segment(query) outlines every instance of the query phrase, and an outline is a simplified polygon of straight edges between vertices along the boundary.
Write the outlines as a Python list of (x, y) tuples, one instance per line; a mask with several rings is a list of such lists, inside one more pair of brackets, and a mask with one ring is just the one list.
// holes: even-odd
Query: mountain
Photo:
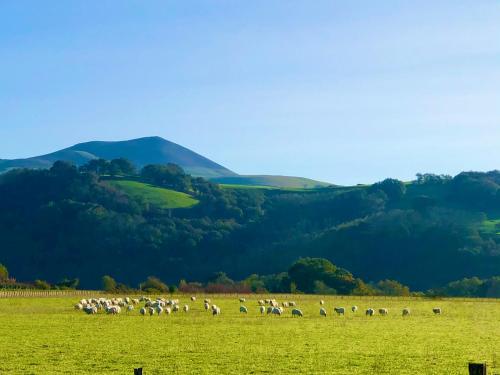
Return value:
[(229, 176), (212, 178), (211, 181), (221, 184), (253, 186), (267, 186), (280, 188), (303, 189), (311, 189), (331, 186), (333, 184), (300, 177), (267, 175), (241, 175), (237, 176)]
[(179, 165), (189, 174), (196, 177), (202, 177), (217, 183), (237, 185), (269, 186), (280, 188), (315, 188), (329, 186), (330, 184), (299, 177), (279, 176), (265, 176), (261, 175), (249, 176), (242, 176), (182, 146), (159, 137), (146, 137), (131, 140), (110, 142), (102, 141), (95, 141), (83, 143), (45, 155), (23, 159), (5, 160), (0, 159), (0, 173), (17, 168), (47, 169), (51, 167), (54, 162), (60, 160), (69, 161), (79, 166), (93, 159), (100, 158), (105, 159), (126, 158), (139, 168), (149, 164), (162, 164), (173, 163)]
[(98, 158), (111, 159), (123, 157), (129, 160), (139, 167), (149, 164), (160, 164), (173, 163), (179, 165), (188, 173), (194, 176), (207, 178), (233, 176), (237, 176), (237, 174), (222, 166), (184, 147), (159, 137), (146, 137), (131, 140), (114, 142), (96, 141), (81, 143), (68, 148), (45, 155), (23, 159), (7, 160), (0, 160), (0, 173), (15, 168), (48, 168), (57, 160), (71, 161), (76, 165), (81, 165), (92, 159)]

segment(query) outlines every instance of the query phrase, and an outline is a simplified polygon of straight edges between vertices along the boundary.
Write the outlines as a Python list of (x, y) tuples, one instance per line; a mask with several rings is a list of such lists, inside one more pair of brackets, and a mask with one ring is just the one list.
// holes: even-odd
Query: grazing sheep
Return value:
[(189, 310), (189, 306), (188, 305), (184, 305), (183, 310), (183, 311), (187, 313)]
[(174, 304), (172, 308), (173, 313), (174, 312), (178, 312), (180, 309), (180, 308), (178, 304)]
[(139, 310), (139, 311), (141, 315), (145, 315), (146, 313), (146, 307), (145, 309), (144, 307)]
[(320, 316), (325, 316), (325, 317), (327, 316), (327, 312), (325, 308), (321, 307), (323, 308), (320, 308)]
[(155, 309), (152, 307), (148, 307), (148, 312), (150, 316), (153, 316), (155, 312)]
[(319, 304), (320, 302), (320, 305), (324, 305), (324, 300), (320, 300)]
[(296, 302), (292, 301), (288, 302), (288, 303), (290, 307), (295, 307), (296, 306)]
[(83, 305), (80, 303), (78, 303), (74, 306), (75, 310), (83, 310)]
[(442, 312), (441, 308), (437, 307), (438, 308), (433, 308), (432, 310), (434, 314), (440, 315)]
[(282, 302), (282, 307), (289, 307), (289, 306), (288, 302)]
[(171, 313), (171, 308), (170, 307), (166, 307), (165, 310), (165, 314), (170, 315)]
[(365, 315), (368, 316), (373, 316), (375, 314), (375, 310), (373, 308), (369, 308), (368, 310), (367, 308)]
[(210, 304), (207, 302), (205, 302), (204, 305), (205, 310), (208, 311), (210, 307)]
[(209, 299), (204, 299), (204, 303), (206, 303), (210, 304), (211, 302), (211, 300)]
[(128, 305), (127, 308), (127, 312), (133, 311), (134, 310), (134, 306), (132, 305)]
[(268, 306), (267, 309), (267, 314), (268, 314), (272, 313), (273, 309), (273, 307), (272, 306)]
[(240, 313), (245, 313), (245, 315), (248, 311), (246, 307), (244, 306), (240, 306)]
[(380, 315), (384, 316), (388, 315), (388, 309), (386, 308), (380, 308), (378, 311)]
[(273, 307), (272, 312), (272, 314), (281, 316), (283, 311), (280, 307)]
[(410, 315), (411, 311), (410, 312), (410, 308), (404, 308), (402, 311), (402, 316), (406, 316)]
[(240, 303), (242, 303), (246, 302), (246, 298), (242, 297), (240, 298), (239, 299)]
[(351, 310), (353, 313), (357, 312), (358, 308), (357, 306), (353, 306), (352, 305)]
[(196, 297), (195, 296), (191, 296), (191, 301), (194, 301), (192, 302), (196, 301)]
[(270, 303), (272, 307), (278, 307), (279, 305), (277, 301), (273, 300), (272, 299)]
[(344, 315), (345, 313), (345, 308), (343, 307), (335, 307), (334, 310), (338, 315)]
[(139, 299), (132, 299), (132, 304), (136, 305), (139, 304)]
[(156, 311), (159, 316), (163, 311), (163, 307), (159, 305), (156, 307)]
[(259, 300), (258, 302), (259, 306), (264, 306), (265, 304), (264, 300)]
[(296, 316), (301, 317), (303, 317), (303, 314), (301, 310), (299, 309), (292, 309), (291, 314), (292, 312), (292, 317)]
[(213, 316), (220, 315), (221, 313), (221, 312), (220, 308), (214, 305), (215, 307), (212, 312)]
[(265, 306), (261, 306), (259, 307), (260, 309), (260, 313), (263, 314), (264, 314), (265, 310), (266, 310)]

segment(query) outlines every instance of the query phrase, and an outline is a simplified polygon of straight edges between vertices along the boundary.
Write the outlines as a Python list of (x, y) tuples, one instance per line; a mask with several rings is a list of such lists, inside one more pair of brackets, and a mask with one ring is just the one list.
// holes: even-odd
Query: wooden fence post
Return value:
[(469, 375), (487, 375), (487, 368), (486, 363), (469, 363)]
[(134, 375), (143, 375), (143, 368), (135, 368), (134, 371)]

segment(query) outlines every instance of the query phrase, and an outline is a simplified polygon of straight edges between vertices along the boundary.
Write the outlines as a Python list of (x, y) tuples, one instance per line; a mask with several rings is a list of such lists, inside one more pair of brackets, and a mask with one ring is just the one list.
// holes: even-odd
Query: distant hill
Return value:
[(15, 168), (48, 168), (57, 160), (71, 161), (76, 165), (81, 165), (92, 159), (101, 158), (108, 160), (123, 157), (129, 160), (139, 167), (149, 164), (160, 164), (173, 163), (179, 165), (188, 173), (194, 176), (208, 178), (230, 176), (237, 176), (237, 174), (222, 166), (184, 147), (159, 137), (147, 137), (132, 140), (111, 142), (97, 141), (81, 143), (71, 147), (45, 155), (23, 159), (7, 160), (0, 160), (0, 173)]
[(162, 164), (173, 163), (179, 165), (189, 174), (196, 177), (203, 177), (216, 183), (236, 185), (255, 186), (268, 186), (280, 188), (307, 189), (329, 186), (330, 184), (299, 177), (256, 175), (240, 175), (182, 146), (159, 137), (145, 137), (126, 141), (95, 141), (77, 144), (71, 147), (48, 154), (24, 159), (4, 160), (0, 159), (0, 173), (17, 168), (47, 169), (51, 167), (54, 162), (60, 160), (69, 161), (78, 166), (82, 165), (93, 159), (100, 158), (108, 160), (119, 158), (126, 158), (139, 168), (149, 164)]
[(300, 177), (265, 175), (241, 175), (239, 176), (232, 176), (212, 178), (211, 181), (222, 184), (254, 186), (269, 186), (281, 188), (310, 189), (332, 186), (331, 184)]

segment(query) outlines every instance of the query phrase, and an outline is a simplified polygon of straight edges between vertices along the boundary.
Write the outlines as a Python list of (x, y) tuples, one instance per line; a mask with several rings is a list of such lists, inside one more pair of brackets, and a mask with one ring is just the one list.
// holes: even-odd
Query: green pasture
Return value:
[(129, 180), (108, 180), (105, 182), (121, 190), (128, 195), (136, 197), (140, 197), (146, 202), (166, 209), (185, 208), (191, 207), (197, 204), (198, 200), (185, 193), (163, 188), (153, 186), (142, 182)]
[[(188, 303), (191, 309), (188, 313), (179, 312), (168, 316), (140, 316), (137, 306), (135, 311), (114, 316), (104, 314), (88, 315), (72, 308), (81, 297), (37, 298), (0, 298), (0, 374), (133, 374), (133, 367), (144, 367), (144, 374), (426, 374), (466, 374), (468, 361), (484, 361), (488, 363), (491, 375), (500, 373), (500, 301), (391, 299), (323, 297), (329, 316), (319, 317), (319, 296), (294, 295), (290, 296), (274, 296), (278, 301), (295, 300), (304, 314), (304, 318), (293, 318), (288, 308), (282, 317), (262, 315), (258, 311), (257, 299), (269, 296), (249, 296), (244, 304), (250, 310), (246, 315), (239, 312), (240, 304), (236, 296), (210, 296), (212, 302), (221, 307), (221, 316), (213, 316), (203, 310), (203, 296), (193, 303), (185, 296), (179, 296), (182, 305)], [(363, 311), (368, 307), (389, 309), (389, 316), (366, 317)], [(349, 311), (344, 316), (333, 315), (333, 306), (343, 306), (347, 308), (355, 304), (361, 309), (355, 314)], [(401, 309), (409, 306), (413, 315), (402, 318)], [(434, 315), (431, 310), (436, 306), (442, 307), (443, 315)]]

